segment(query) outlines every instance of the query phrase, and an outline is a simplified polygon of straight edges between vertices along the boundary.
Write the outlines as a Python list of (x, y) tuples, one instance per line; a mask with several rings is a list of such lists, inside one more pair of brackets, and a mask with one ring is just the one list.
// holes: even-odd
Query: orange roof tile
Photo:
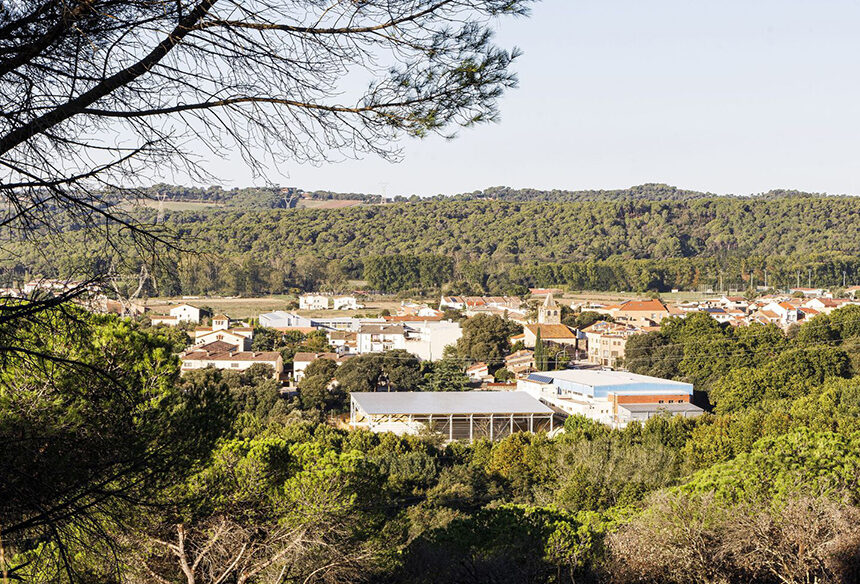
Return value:
[(538, 330), (540, 331), (542, 339), (567, 338), (572, 339), (577, 337), (566, 325), (560, 324), (530, 324), (525, 327), (536, 335)]

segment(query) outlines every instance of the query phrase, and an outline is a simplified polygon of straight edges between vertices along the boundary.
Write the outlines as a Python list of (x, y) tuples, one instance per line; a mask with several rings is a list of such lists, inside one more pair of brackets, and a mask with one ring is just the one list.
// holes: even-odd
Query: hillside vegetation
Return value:
[[(594, 200), (567, 200), (572, 194), (563, 192), (550, 201), (460, 200), (456, 197), (381, 204), (365, 204), (339, 209), (271, 209), (255, 205), (202, 208), (191, 211), (163, 211), (165, 226), (179, 233), (206, 254), (163, 265), (156, 272), (152, 290), (167, 294), (216, 292), (242, 294), (279, 293), (292, 289), (337, 288), (350, 279), (366, 279), (374, 290), (391, 291), (446, 288), (463, 292), (520, 293), (530, 286), (562, 285), (575, 289), (640, 291), (718, 287), (721, 275), (725, 286), (744, 288), (763, 281), (767, 269), (769, 284), (785, 287), (810, 281), (817, 285), (837, 285), (860, 276), (860, 209), (855, 198), (778, 192), (758, 197), (716, 197), (648, 185), (622, 192), (610, 191)], [(49, 260), (23, 248), (18, 262), (1, 266), (7, 281), (32, 273), (48, 275), (98, 258), (71, 233), (69, 253)], [(514, 191), (496, 191), (499, 198), (551, 196), (545, 193), (519, 195)], [(675, 196), (675, 200), (633, 200), (643, 193)], [(141, 209), (142, 221), (156, 221), (154, 209)]]

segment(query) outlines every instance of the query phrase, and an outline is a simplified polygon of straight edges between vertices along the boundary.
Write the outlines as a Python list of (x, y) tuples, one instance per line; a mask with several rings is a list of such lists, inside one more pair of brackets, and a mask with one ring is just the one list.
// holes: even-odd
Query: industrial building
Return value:
[(587, 369), (568, 369), (566, 370), (535, 372), (517, 381), (517, 389), (569, 415), (579, 414), (615, 427), (623, 427), (632, 421), (645, 421), (651, 417), (665, 414), (695, 417), (704, 411), (692, 403), (693, 385), (688, 383), (625, 372)]
[(365, 428), (375, 432), (392, 432), (398, 434), (418, 434), (427, 430), (443, 435), (449, 440), (474, 440), (480, 438), (497, 440), (516, 432), (553, 431), (553, 410), (525, 392), (515, 391), (472, 391), (468, 392), (351, 392), (350, 415), (351, 428)]

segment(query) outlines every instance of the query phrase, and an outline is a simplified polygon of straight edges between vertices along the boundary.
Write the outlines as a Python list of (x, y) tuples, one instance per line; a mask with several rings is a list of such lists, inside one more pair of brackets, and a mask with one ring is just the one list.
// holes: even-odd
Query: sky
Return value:
[[(522, 48), (524, 54), (515, 64), (520, 86), (501, 98), (501, 123), (463, 130), (454, 142), (435, 138), (403, 141), (403, 160), (394, 164), (374, 157), (318, 166), (285, 164), (267, 174), (272, 183), (314, 190), (412, 195), (454, 194), (495, 186), (571, 189), (621, 188), (651, 181), (720, 194), (750, 194), (783, 187), (815, 192), (860, 194), (860, 0), (546, 0), (535, 5), (528, 19), (506, 19), (499, 23), (497, 40), (501, 46)], [(226, 187), (259, 184), (238, 159), (215, 166)]]

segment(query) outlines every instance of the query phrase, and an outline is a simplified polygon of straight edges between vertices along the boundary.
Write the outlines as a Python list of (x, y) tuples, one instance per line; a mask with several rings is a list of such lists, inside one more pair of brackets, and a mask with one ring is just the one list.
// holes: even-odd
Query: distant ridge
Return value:
[(297, 206), (297, 202), (304, 201), (299, 207), (324, 208), (339, 208), (348, 204), (415, 203), (426, 201), (479, 201), (534, 202), (633, 201), (684, 201), (715, 198), (738, 198), (763, 199), (802, 198), (834, 196), (821, 193), (811, 193), (787, 189), (774, 189), (764, 193), (741, 195), (718, 195), (713, 193), (680, 188), (662, 183), (648, 183), (619, 189), (564, 190), (560, 189), (545, 190), (530, 188), (515, 189), (507, 186), (495, 186), (467, 193), (448, 195), (441, 194), (430, 197), (404, 196), (400, 195), (387, 199), (375, 194), (353, 193), (341, 193), (321, 190), (309, 191), (296, 187), (250, 187), (226, 189), (219, 186), (194, 187), (160, 184), (142, 189), (142, 194), (146, 197), (175, 202), (208, 202), (218, 206), (239, 209), (273, 209)]

